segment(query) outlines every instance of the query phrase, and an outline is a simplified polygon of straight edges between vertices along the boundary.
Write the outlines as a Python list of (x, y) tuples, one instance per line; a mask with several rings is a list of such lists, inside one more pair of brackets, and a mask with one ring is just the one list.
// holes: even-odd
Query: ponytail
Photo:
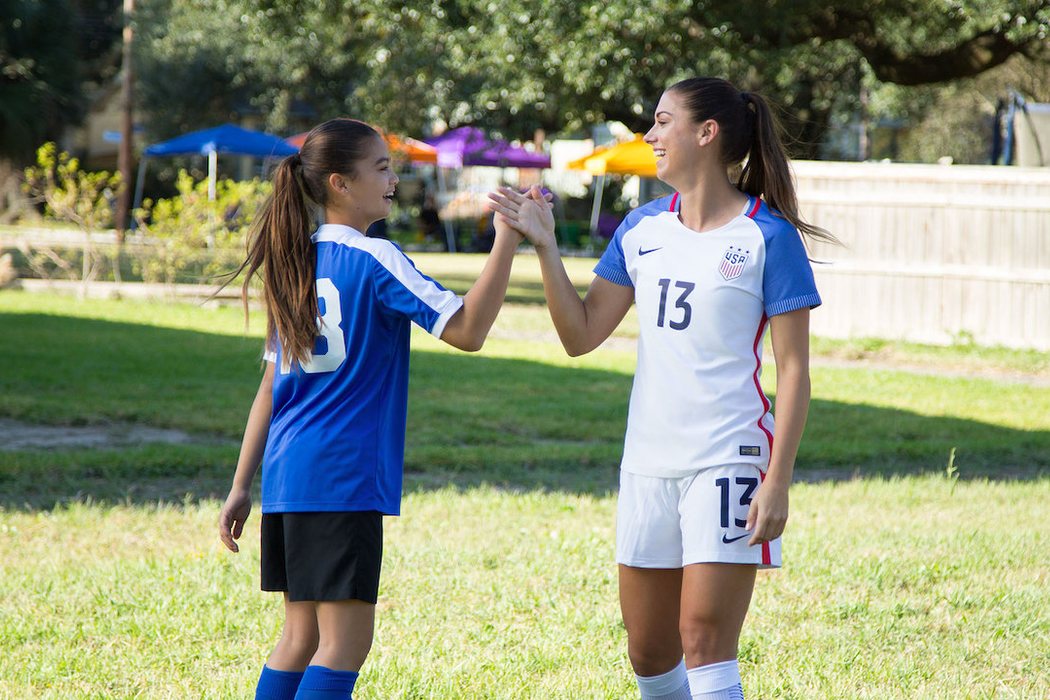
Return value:
[(764, 197), (769, 205), (791, 223), (806, 239), (837, 243), (837, 239), (825, 229), (805, 222), (799, 215), (797, 198), (782, 139), (780, 125), (765, 99), (758, 94), (738, 91), (730, 82), (721, 79), (697, 77), (684, 80), (672, 85), (669, 90), (682, 95), (694, 121), (698, 123), (711, 119), (719, 123), (721, 134), (721, 153), (723, 162), (728, 167), (744, 163), (736, 187), (753, 197)]
[(279, 343), (283, 353), (283, 364), (304, 363), (311, 356), (319, 330), (315, 249), (311, 237), (316, 221), (315, 213), (327, 205), (327, 179), (330, 174), (338, 173), (353, 179), (357, 164), (365, 155), (369, 139), (381, 138), (378, 132), (366, 123), (346, 118), (325, 121), (309, 132), (299, 152), (282, 160), (273, 174), (273, 191), (263, 205), (249, 231), (246, 258), (220, 288), (224, 287), (242, 272), (247, 271), (241, 294), (247, 326), (249, 285), (257, 272), (263, 281), (263, 299), (267, 313), (267, 348), (274, 351)]
[(273, 191), (264, 204), (249, 233), (246, 259), (240, 269), (248, 271), (242, 289), (242, 301), (247, 319), (249, 285), (253, 276), (260, 270), (263, 283), (263, 299), (267, 312), (267, 348), (276, 350), (276, 340), (280, 343), (286, 363), (305, 362), (312, 352), (317, 334), (318, 301), (316, 293), (314, 245), (311, 239), (313, 220), (302, 186), (302, 162), (298, 153), (281, 161), (274, 173)]
[(831, 233), (820, 227), (805, 222), (798, 213), (798, 203), (791, 172), (783, 145), (782, 128), (765, 99), (760, 95), (742, 91), (741, 99), (745, 107), (745, 128), (751, 133), (751, 145), (737, 184), (739, 190), (755, 197), (764, 196), (768, 204), (799, 230), (807, 239), (835, 243), (839, 242)]

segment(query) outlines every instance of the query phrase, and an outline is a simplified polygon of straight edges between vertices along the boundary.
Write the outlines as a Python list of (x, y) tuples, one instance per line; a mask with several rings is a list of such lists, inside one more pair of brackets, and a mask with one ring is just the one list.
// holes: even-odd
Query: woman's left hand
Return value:
[(785, 528), (788, 517), (789, 502), (787, 485), (780, 485), (770, 481), (765, 481), (759, 488), (750, 506), (747, 518), (747, 529), (753, 533), (747, 544), (752, 546), (770, 541), (781, 536)]

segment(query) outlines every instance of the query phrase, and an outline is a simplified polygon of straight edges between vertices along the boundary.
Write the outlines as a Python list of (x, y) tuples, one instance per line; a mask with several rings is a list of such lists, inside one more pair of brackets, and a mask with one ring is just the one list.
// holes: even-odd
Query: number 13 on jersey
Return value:
[(683, 281), (673, 281), (668, 278), (662, 278), (657, 282), (661, 289), (657, 321), (657, 327), (664, 327), (667, 311), (668, 296), (673, 284), (674, 289), (681, 291), (674, 303), (674, 309), (682, 309), (682, 317), (677, 320), (668, 320), (667, 326), (675, 330), (683, 330), (688, 327), (692, 317), (692, 308), (687, 298), (695, 288), (695, 283)]

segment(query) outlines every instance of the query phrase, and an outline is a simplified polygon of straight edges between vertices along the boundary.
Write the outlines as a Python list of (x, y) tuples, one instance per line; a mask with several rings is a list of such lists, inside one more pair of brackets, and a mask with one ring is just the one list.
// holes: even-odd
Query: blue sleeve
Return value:
[(633, 287), (633, 282), (627, 269), (623, 245), (623, 239), (627, 232), (634, 228), (642, 219), (673, 209), (678, 194), (663, 196), (629, 212), (616, 230), (606, 250), (595, 267), (594, 272), (599, 276), (619, 285)]
[(594, 272), (601, 277), (619, 285), (633, 287), (633, 283), (627, 270), (622, 244), (623, 235), (629, 227), (626, 218), (616, 230), (605, 251), (594, 268)]
[(462, 306), (462, 299), (419, 271), (409, 259), (397, 248), (391, 246), (375, 257), (377, 263), (373, 283), (379, 303), (388, 311), (405, 316), (435, 336), (440, 336), (447, 322)]
[(766, 247), (763, 280), (763, 301), (766, 315), (770, 317), (804, 308), (815, 308), (821, 304), (812, 269), (800, 234), (790, 223), (778, 218), (761, 222)]

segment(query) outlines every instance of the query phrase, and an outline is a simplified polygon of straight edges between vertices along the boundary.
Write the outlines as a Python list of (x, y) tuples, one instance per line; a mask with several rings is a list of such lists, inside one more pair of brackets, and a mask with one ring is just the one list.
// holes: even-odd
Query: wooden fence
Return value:
[[(813, 245), (811, 256), (828, 263), (814, 265), (824, 305), (812, 315), (813, 334), (830, 337), (873, 337), (941, 344), (961, 342), (1050, 350), (1050, 168), (922, 165), (796, 161), (794, 165), (803, 217), (835, 234), (845, 246)], [(72, 235), (45, 229), (30, 232), (35, 243)], [(14, 244), (12, 238), (0, 237), (0, 248)], [(99, 246), (111, 241), (111, 234), (100, 234)]]
[(954, 166), (798, 161), (794, 163), (802, 216), (834, 233), (845, 246), (813, 245), (811, 255), (827, 264), (814, 265), (824, 305), (812, 315), (813, 334), (831, 337), (877, 337), (940, 344), (962, 342), (1050, 350), (1050, 169), (983, 166)]

